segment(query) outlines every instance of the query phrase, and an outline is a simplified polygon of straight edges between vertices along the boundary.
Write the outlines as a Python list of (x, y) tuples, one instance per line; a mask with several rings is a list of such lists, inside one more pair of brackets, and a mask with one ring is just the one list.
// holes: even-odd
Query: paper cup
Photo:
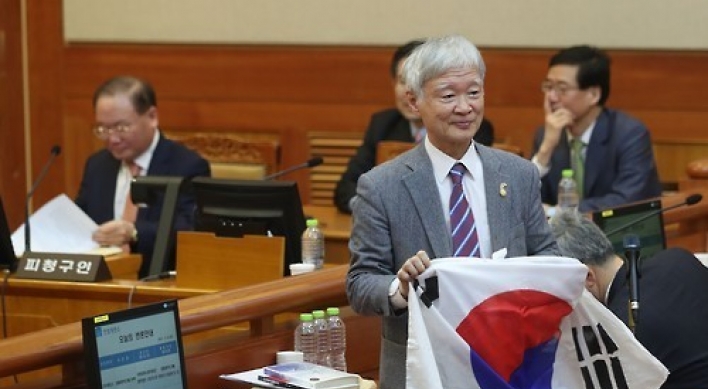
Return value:
[(292, 362), (303, 362), (303, 353), (299, 351), (281, 351), (276, 353), (276, 360), (277, 364), (280, 364)]
[(290, 264), (289, 266), (291, 275), (297, 275), (306, 273), (311, 272), (315, 270), (315, 265), (313, 264), (295, 263), (297, 264)]

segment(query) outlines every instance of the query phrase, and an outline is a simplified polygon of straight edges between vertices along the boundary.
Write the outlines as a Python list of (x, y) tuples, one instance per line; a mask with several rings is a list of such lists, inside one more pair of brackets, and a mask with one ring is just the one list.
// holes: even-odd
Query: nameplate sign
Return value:
[(83, 282), (95, 282), (109, 280), (112, 278), (111, 274), (102, 255), (88, 254), (73, 254), (57, 253), (35, 252), (26, 252), (20, 259), (15, 276), (16, 278), (49, 280)]

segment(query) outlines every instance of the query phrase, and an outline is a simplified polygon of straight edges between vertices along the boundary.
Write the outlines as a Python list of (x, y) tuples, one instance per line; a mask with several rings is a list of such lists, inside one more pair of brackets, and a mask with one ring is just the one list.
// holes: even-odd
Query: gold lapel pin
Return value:
[(507, 195), (507, 186), (509, 186), (505, 183), (501, 183), (500, 186), (500, 190), (499, 192), (501, 197), (506, 197)]

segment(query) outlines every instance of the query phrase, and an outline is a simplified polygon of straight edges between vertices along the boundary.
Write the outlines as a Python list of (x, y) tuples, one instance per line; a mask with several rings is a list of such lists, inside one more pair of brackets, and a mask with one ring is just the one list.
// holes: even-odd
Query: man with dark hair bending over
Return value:
[[(210, 175), (209, 163), (196, 153), (179, 144), (165, 138), (158, 129), (158, 114), (156, 97), (153, 88), (145, 81), (130, 76), (120, 76), (108, 80), (95, 91), (93, 102), (95, 116), (94, 135), (105, 143), (105, 148), (91, 155), (86, 162), (79, 192), (76, 202), (99, 226), (92, 238), (99, 244), (105, 246), (123, 246), (124, 250), (142, 254), (143, 260), (139, 275), (143, 277), (148, 273), (163, 200), (147, 208), (137, 208), (130, 199), (129, 190), (133, 177), (146, 175), (192, 177)], [(179, 198), (174, 224), (176, 230), (193, 230), (194, 199), (184, 195)]]
[[(637, 339), (645, 348), (668, 368), (671, 373), (661, 389), (708, 388), (708, 291), (708, 269), (693, 255), (684, 249), (674, 248), (658, 252), (653, 256), (639, 261), (639, 284), (640, 308), (638, 312), (640, 320), (636, 323), (635, 334)], [(611, 243), (597, 226), (577, 212), (563, 211), (558, 213), (549, 221), (562, 255), (578, 259), (589, 267), (585, 287), (627, 325), (629, 314), (628, 266), (614, 252)]]

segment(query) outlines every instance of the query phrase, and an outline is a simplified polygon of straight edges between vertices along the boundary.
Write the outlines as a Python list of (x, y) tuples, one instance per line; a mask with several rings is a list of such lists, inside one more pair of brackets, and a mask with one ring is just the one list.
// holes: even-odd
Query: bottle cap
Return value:
[(306, 226), (309, 227), (314, 227), (318, 226), (318, 220), (316, 219), (308, 219), (306, 222)]
[(301, 313), (300, 316), (300, 320), (303, 321), (313, 321), (313, 315), (310, 313)]
[(331, 308), (327, 308), (326, 313), (327, 311), (327, 315), (332, 316), (338, 316), (339, 314), (339, 308), (335, 307), (329, 307)]
[(323, 310), (316, 310), (312, 312), (312, 316), (316, 319), (320, 318), (324, 318), (325, 316), (325, 311)]
[(573, 170), (571, 169), (564, 169), (562, 172), (562, 177), (565, 178), (572, 178), (573, 176)]

